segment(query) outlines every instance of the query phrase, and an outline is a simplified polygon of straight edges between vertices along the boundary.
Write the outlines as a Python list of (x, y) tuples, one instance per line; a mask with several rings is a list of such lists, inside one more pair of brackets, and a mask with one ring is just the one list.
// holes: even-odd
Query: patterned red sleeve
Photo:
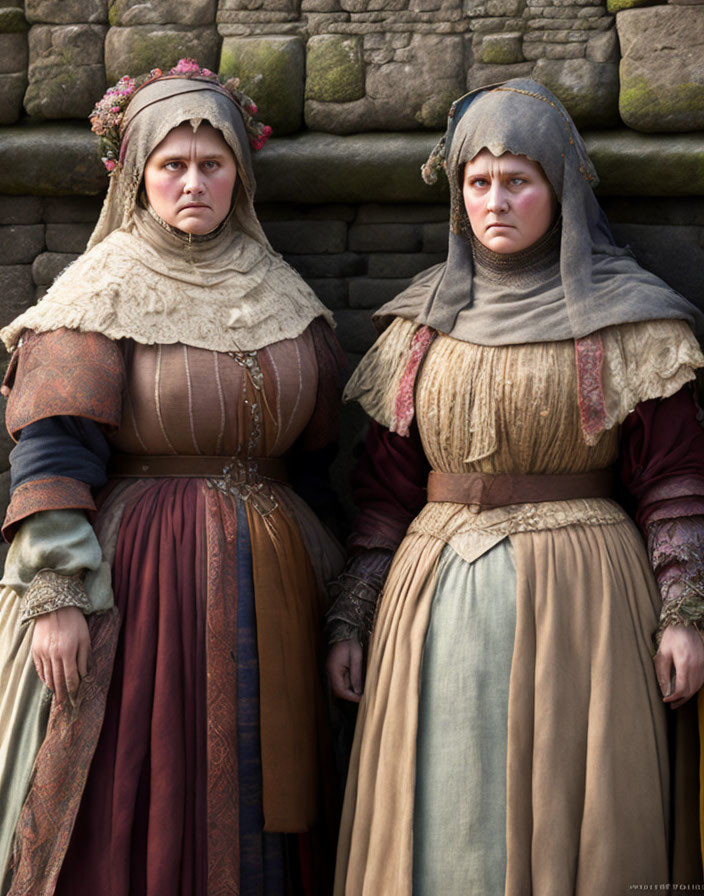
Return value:
[(28, 332), (22, 338), (21, 345), (14, 354), (4, 382), (5, 388), (10, 390), (6, 411), (6, 422), (9, 433), (16, 440), (20, 430), (29, 424), (49, 417), (64, 415), (86, 418), (112, 429), (120, 424), (123, 388), (125, 376), (122, 356), (116, 343), (99, 333), (86, 333), (62, 328), (55, 331), (39, 334)]

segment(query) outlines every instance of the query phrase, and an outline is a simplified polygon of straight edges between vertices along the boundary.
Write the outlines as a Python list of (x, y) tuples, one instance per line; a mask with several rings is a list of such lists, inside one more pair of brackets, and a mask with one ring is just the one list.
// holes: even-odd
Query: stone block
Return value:
[(320, 102), (307, 96), (305, 107), (306, 123), (309, 129), (343, 134), (374, 130), (408, 130), (420, 128), (443, 129), (450, 103), (464, 90), (465, 69), (464, 42), (461, 36), (430, 33), (417, 33), (410, 39), (408, 59), (401, 62), (393, 61), (381, 65), (371, 64), (366, 67), (365, 98), (351, 102), (341, 103)]
[(412, 253), (374, 253), (369, 255), (368, 270), (368, 277), (381, 279), (392, 278), (396, 279), (411, 278), (420, 272), (434, 265), (445, 261), (447, 252), (432, 253), (414, 252)]
[(293, 13), (297, 11), (297, 6), (298, 0), (219, 0), (218, 9), (218, 13), (230, 11), (241, 12), (264, 10), (268, 13), (277, 12), (282, 12)]
[(70, 264), (80, 256), (77, 254), (71, 253), (44, 252), (35, 258), (32, 267), (32, 274), (35, 285), (39, 287), (49, 287), (53, 282), (65, 269)]
[(97, 155), (97, 139), (83, 122), (25, 122), (20, 126), (4, 128), (0, 142), (0, 194), (40, 196), (55, 196), (97, 194), (107, 188), (107, 174)]
[(43, 218), (46, 223), (87, 223), (93, 225), (97, 222), (102, 206), (102, 197), (92, 197), (73, 196), (69, 197), (54, 198), (50, 197), (45, 200)]
[(305, 52), (303, 42), (299, 37), (272, 36), (268, 37), (228, 37), (223, 40), (219, 74), (225, 77), (239, 77), (243, 91), (252, 96), (258, 107), (260, 120), (271, 126), (275, 135), (280, 136), (299, 130), (302, 124), (305, 71)]
[(261, 222), (274, 221), (298, 222), (319, 221), (332, 221), (349, 223), (354, 220), (356, 211), (354, 206), (336, 203), (327, 203), (323, 205), (309, 205), (282, 203), (277, 202), (271, 203), (256, 203), (257, 214)]
[(610, 221), (630, 224), (695, 226), (704, 229), (704, 202), (697, 197), (656, 198), (649, 196), (628, 198), (620, 197), (601, 197), (600, 202)]
[(44, 224), (32, 224), (30, 225), (18, 225), (0, 226), (0, 265), (18, 265), (31, 264), (39, 253), (44, 250)]
[(349, 252), (330, 255), (286, 255), (285, 259), (304, 279), (337, 278), (342, 278), (365, 275), (366, 271), (366, 261), (363, 256)]
[(364, 14), (362, 13), (381, 12), (387, 13), (400, 11), (406, 9), (408, 5), (408, 0), (340, 0), (340, 5), (342, 9), (352, 13)]
[(618, 65), (614, 63), (595, 63), (587, 59), (570, 59), (565, 61), (549, 60), (538, 60), (533, 71), (533, 77), (540, 83), (552, 90), (563, 103), (578, 127), (609, 127), (618, 123), (618, 100), (619, 82)]
[(344, 252), (346, 248), (347, 234), (347, 226), (344, 222), (326, 221), (317, 222), (313, 221), (302, 222), (298, 221), (288, 222), (269, 222), (264, 225), (265, 232), (275, 250), (283, 254), (330, 254)]
[(354, 309), (356, 310), (340, 310), (335, 312), (336, 334), (344, 350), (349, 353), (362, 355), (372, 346), (376, 339), (377, 333), (371, 321), (370, 311)]
[(647, 132), (684, 132), (704, 129), (704, 6), (659, 6), (651, 8), (621, 12), (616, 19), (622, 54), (619, 108), (623, 121), (632, 129)]
[(176, 24), (194, 26), (213, 24), (215, 20), (217, 0), (151, 0), (147, 3), (142, 0), (110, 0), (109, 13), (109, 21), (111, 25), (127, 27), (127, 26), (151, 24)]
[(95, 103), (105, 91), (106, 84), (103, 63), (103, 47), (106, 30), (102, 25), (79, 24), (66, 26), (34, 25), (29, 34), (29, 82), (24, 102), (27, 111), (32, 117), (49, 119), (72, 118), (85, 118), (91, 111)]
[(422, 252), (429, 253), (447, 254), (449, 234), (449, 222), (443, 222), (424, 225), (423, 231)]
[(343, 279), (325, 278), (313, 278), (306, 280), (308, 284), (322, 302), (330, 309), (335, 310), (346, 308), (348, 304), (348, 286), (347, 281)]
[(34, 286), (31, 265), (9, 265), (0, 267), (0, 295), (2, 299), (0, 306), (0, 326), (5, 326), (30, 306), (34, 301)]
[(46, 246), (48, 251), (62, 253), (80, 253), (84, 251), (93, 229), (93, 224), (46, 224)]
[(0, 196), (0, 222), (5, 225), (20, 225), (39, 224), (42, 220), (42, 202), (39, 197), (25, 196)]
[(172, 68), (183, 57), (195, 58), (201, 66), (216, 70), (219, 52), (219, 37), (214, 27), (194, 27), (179, 25), (141, 25), (129, 27), (110, 27), (105, 42), (105, 65), (108, 83), (113, 83), (126, 73), (133, 75), (149, 72), (155, 66), (164, 69)]
[(407, 204), (372, 203), (360, 205), (354, 223), (363, 224), (412, 223), (414, 224), (439, 221), (447, 222), (449, 215), (449, 210), (447, 204)]
[(302, 0), (301, 5), (301, 12), (304, 13), (329, 13), (338, 12), (340, 9), (339, 0)]
[(26, 33), (0, 33), (0, 74), (25, 72), (28, 60), (28, 42)]
[(699, 227), (623, 224), (613, 224), (613, 232), (618, 244), (630, 246), (640, 264), (660, 277), (701, 308), (704, 294), (704, 229)]
[(32, 23), (63, 24), (90, 23), (102, 24), (108, 22), (107, 7), (107, 0), (25, 0), (25, 14), (28, 21)]
[(528, 44), (524, 49), (524, 54), (527, 60), (552, 59), (550, 60), (571, 59), (579, 59), (585, 57), (586, 49), (586, 43), (542, 43), (538, 44)]
[(522, 35), (514, 33), (500, 33), (502, 34), (485, 35), (481, 43), (481, 48), (479, 54), (479, 61), (484, 64), (515, 64), (524, 61), (522, 45)]
[(0, 125), (9, 125), (14, 123), (19, 119), (22, 112), (23, 97), (28, 83), (25, 71), (11, 74), (0, 74)]
[(530, 77), (535, 64), (531, 61), (510, 65), (486, 65), (478, 64), (471, 67), (467, 74), (467, 89), (472, 90), (498, 83), (514, 78)]
[(29, 24), (25, 18), (22, 9), (17, 7), (2, 7), (0, 10), (0, 33), (25, 33), (29, 28)]
[(330, 103), (345, 103), (359, 99), (364, 96), (365, 75), (361, 41), (357, 38), (334, 35), (318, 35), (309, 39), (307, 47), (305, 96), (307, 100)]
[(396, 279), (374, 279), (368, 276), (349, 280), (349, 304), (351, 308), (360, 308), (375, 309), (390, 300), (407, 287), (410, 282), (410, 278)]
[(526, 7), (526, 0), (487, 0), (485, 7), (487, 16), (494, 17), (516, 17), (522, 15)]
[(352, 251), (363, 252), (415, 252), (420, 250), (422, 245), (422, 226), (414, 224), (392, 224), (355, 224), (350, 227), (348, 241), (349, 247)]
[(620, 51), (616, 27), (604, 32), (590, 36), (587, 42), (586, 49), (586, 58), (594, 62), (599, 63), (618, 62), (620, 59)]

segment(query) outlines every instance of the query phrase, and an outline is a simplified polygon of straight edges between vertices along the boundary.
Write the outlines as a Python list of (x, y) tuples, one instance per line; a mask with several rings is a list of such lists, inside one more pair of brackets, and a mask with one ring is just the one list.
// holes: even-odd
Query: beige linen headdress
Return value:
[[(41, 332), (63, 328), (102, 333), (112, 339), (129, 338), (144, 344), (179, 343), (221, 351), (251, 351), (280, 340), (299, 336), (316, 316), (324, 316), (332, 326), (332, 316), (297, 273), (271, 248), (255, 213), (253, 203), (255, 184), (248, 141), (240, 110), (230, 95), (215, 82), (193, 78), (168, 77), (150, 82), (137, 91), (127, 107), (123, 124), (120, 169), (113, 174), (98, 224), (90, 238), (87, 251), (58, 278), (42, 300), (0, 331), (4, 343), (11, 351), (25, 328)], [(147, 157), (174, 127), (188, 121), (196, 128), (205, 120), (220, 131), (235, 156), (238, 174), (234, 207), (228, 221), (212, 235), (191, 238), (160, 223), (137, 201)]]

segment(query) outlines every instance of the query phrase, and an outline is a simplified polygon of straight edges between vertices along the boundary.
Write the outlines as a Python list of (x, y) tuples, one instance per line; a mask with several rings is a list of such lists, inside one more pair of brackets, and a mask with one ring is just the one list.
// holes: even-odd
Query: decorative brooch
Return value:
[[(126, 108), (135, 92), (145, 85), (165, 76), (161, 69), (156, 68), (147, 74), (135, 78), (125, 75), (114, 86), (109, 88), (103, 97), (95, 106), (90, 116), (91, 129), (100, 138), (99, 150), (102, 161), (110, 175), (119, 169), (119, 158), (121, 137), (120, 130)], [(242, 114), (250, 145), (254, 151), (262, 148), (273, 131), (271, 127), (255, 120), (258, 110), (254, 101), (239, 89), (239, 78), (234, 78), (222, 82), (217, 74), (206, 68), (201, 68), (194, 59), (184, 58), (165, 75), (210, 81), (222, 87), (231, 95)]]

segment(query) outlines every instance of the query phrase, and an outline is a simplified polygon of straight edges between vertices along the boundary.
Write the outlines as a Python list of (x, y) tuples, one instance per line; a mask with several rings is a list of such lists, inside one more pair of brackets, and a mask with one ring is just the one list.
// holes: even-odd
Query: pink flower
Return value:
[(258, 108), (255, 103), (251, 103), (248, 110), (249, 112), (252, 116), (256, 116), (258, 112)]
[(108, 172), (113, 172), (117, 164), (115, 160), (111, 159), (103, 158), (102, 160)]
[(200, 68), (197, 62), (191, 58), (182, 58), (175, 67), (171, 69), (170, 74), (174, 74), (176, 75), (181, 74), (198, 73), (200, 72)]

